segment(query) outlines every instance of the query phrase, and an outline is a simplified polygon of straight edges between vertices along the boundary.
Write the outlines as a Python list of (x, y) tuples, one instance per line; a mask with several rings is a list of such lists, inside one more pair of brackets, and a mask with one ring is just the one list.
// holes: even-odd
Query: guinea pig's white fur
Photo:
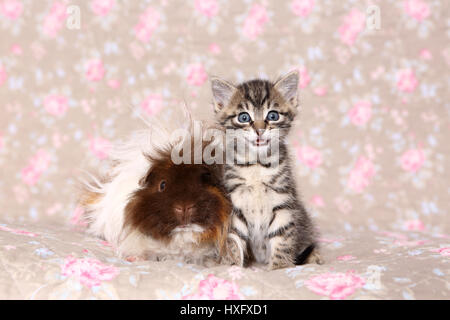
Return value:
[[(154, 156), (157, 150), (171, 148), (176, 141), (171, 141), (171, 135), (168, 130), (155, 123), (151, 123), (147, 129), (134, 132), (125, 142), (114, 145), (113, 150), (110, 155), (110, 161), (109, 170), (104, 179), (99, 179), (94, 176), (90, 176), (90, 182), (84, 182), (84, 188), (90, 195), (95, 194), (95, 201), (87, 201), (84, 205), (86, 217), (89, 223), (87, 232), (95, 236), (103, 238), (110, 243), (121, 258), (132, 258), (156, 260), (161, 260), (178, 258), (188, 262), (201, 263), (216, 254), (216, 250), (213, 246), (209, 247), (195, 247), (196, 241), (195, 233), (203, 231), (202, 227), (194, 225), (189, 229), (174, 229), (171, 241), (166, 244), (143, 234), (137, 230), (130, 227), (124, 228), (124, 210), (132, 193), (140, 188), (139, 182), (147, 173), (150, 169), (152, 164), (146, 155)], [(192, 131), (192, 120), (190, 120), (186, 129)]]

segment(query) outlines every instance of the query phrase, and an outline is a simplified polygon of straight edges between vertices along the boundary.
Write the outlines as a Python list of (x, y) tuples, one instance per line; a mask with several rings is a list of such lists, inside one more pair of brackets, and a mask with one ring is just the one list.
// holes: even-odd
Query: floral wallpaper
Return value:
[[(0, 206), (0, 231), (11, 232), (10, 224), (38, 225), (57, 224), (80, 225), (82, 212), (77, 206), (77, 180), (85, 169), (92, 170), (101, 167), (115, 141), (144, 126), (138, 114), (169, 120), (178, 117), (177, 107), (186, 102), (198, 118), (211, 119), (212, 113), (209, 77), (214, 75), (236, 82), (256, 77), (275, 78), (293, 69), (300, 71), (300, 114), (290, 140), (302, 197), (317, 223), (326, 244), (330, 232), (340, 239), (368, 232), (376, 237), (389, 237), (400, 247), (416, 247), (419, 252), (447, 252), (449, 247), (450, 143), (450, 34), (448, 22), (450, 4), (444, 0), (344, 0), (294, 0), (280, 1), (258, 0), (192, 0), (188, 1), (148, 0), (0, 0)], [(340, 296), (322, 283), (327, 281), (353, 283), (351, 291), (364, 286), (364, 280), (348, 269), (314, 276), (300, 283), (318, 294), (324, 293), (331, 298)], [(62, 265), (63, 276), (74, 276), (83, 265), (90, 265), (107, 279), (117, 276), (117, 269), (106, 267), (88, 258), (76, 258), (68, 253)], [(355, 256), (348, 249), (338, 261), (351, 263)], [(437, 241), (432, 248), (418, 250), (427, 238)], [(204, 288), (223, 280), (204, 277)], [(386, 255), (390, 249), (377, 246), (378, 255)], [(230, 287), (234, 298), (243, 294)], [(448, 263), (448, 255), (441, 254), (442, 263)], [(448, 284), (442, 290), (448, 298)]]

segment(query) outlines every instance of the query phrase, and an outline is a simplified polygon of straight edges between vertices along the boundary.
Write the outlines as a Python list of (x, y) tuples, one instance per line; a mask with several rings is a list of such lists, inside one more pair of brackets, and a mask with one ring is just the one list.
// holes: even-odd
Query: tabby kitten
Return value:
[[(234, 240), (235, 245), (231, 253), (233, 263), (243, 266), (255, 261), (264, 264), (270, 269), (289, 267), (299, 264), (315, 262), (322, 263), (317, 248), (312, 222), (298, 196), (292, 170), (286, 139), (297, 111), (297, 96), (299, 77), (298, 72), (291, 72), (274, 83), (266, 80), (252, 80), (236, 86), (218, 78), (212, 78), (212, 88), (216, 118), (218, 122), (227, 132), (227, 136), (232, 135), (231, 143), (245, 144), (245, 149), (234, 147), (235, 161), (231, 164), (229, 160), (225, 165), (225, 183), (233, 204), (230, 240)], [(249, 161), (252, 154), (265, 154), (268, 159)]]

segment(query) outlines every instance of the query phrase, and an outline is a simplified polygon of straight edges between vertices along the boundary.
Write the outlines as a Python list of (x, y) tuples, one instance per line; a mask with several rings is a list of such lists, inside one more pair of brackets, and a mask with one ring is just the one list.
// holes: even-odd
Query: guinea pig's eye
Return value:
[(160, 182), (159, 189), (160, 192), (164, 191), (166, 187), (166, 180), (165, 182), (164, 180)]

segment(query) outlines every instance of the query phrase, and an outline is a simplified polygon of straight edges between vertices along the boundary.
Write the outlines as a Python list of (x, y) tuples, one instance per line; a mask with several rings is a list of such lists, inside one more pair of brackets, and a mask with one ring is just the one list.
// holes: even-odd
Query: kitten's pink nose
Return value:
[(185, 205), (175, 205), (174, 208), (175, 213), (179, 221), (183, 224), (189, 224), (191, 220), (193, 214), (195, 210), (195, 205), (193, 204), (189, 204)]
[(258, 136), (260, 136), (264, 133), (266, 125), (264, 121), (258, 120), (257, 119), (254, 123), (254, 128)]

